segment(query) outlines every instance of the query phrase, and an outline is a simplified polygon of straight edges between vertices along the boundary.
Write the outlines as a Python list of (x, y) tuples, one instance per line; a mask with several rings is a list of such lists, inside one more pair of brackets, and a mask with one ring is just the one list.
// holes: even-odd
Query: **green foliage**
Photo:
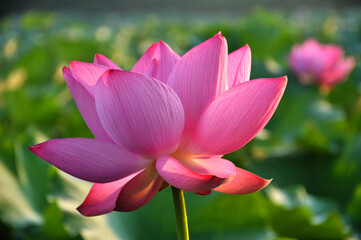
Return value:
[[(154, 41), (163, 40), (181, 54), (221, 30), (228, 40), (229, 50), (233, 51), (248, 42), (252, 50), (252, 78), (288, 75), (289, 81), (285, 94), (274, 116), (264, 130), (241, 150), (225, 156), (237, 165), (266, 178), (274, 178), (270, 187), (259, 193), (238, 196), (214, 193), (205, 197), (186, 193), (191, 239), (304, 240), (335, 240), (358, 239), (361, 232), (361, 98), (359, 80), (361, 76), (360, 58), (361, 18), (358, 14), (303, 13), (298, 16), (287, 16), (262, 10), (256, 11), (233, 21), (192, 19), (187, 21), (149, 16), (141, 18), (122, 19), (118, 16), (111, 17), (29, 12), (1, 20), (0, 27), (0, 239), (176, 239), (176, 234), (174, 213), (169, 188), (161, 192), (146, 206), (131, 213), (112, 213), (105, 216), (86, 218), (80, 215), (75, 209), (84, 199), (91, 185), (60, 172), (28, 151), (27, 146), (52, 138), (75, 137), (92, 137), (80, 115), (61, 75), (61, 68), (72, 60), (91, 61), (95, 53), (103, 53), (124, 69), (130, 69), (140, 56)], [(348, 54), (355, 55), (358, 65), (347, 81), (337, 87), (327, 96), (320, 94), (315, 86), (304, 86), (299, 83), (296, 76), (288, 72), (287, 57), (292, 45), (307, 37), (315, 37), (326, 42), (335, 42), (345, 47)]]

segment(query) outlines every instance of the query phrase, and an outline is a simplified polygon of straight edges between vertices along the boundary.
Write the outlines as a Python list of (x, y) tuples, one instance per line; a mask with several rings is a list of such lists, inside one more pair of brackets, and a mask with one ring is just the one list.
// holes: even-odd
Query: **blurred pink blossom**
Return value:
[(331, 44), (321, 44), (314, 39), (308, 39), (302, 44), (293, 46), (289, 59), (290, 65), (293, 71), (298, 75), (301, 82), (306, 84), (309, 83), (317, 83), (322, 89), (329, 90), (338, 83), (346, 80), (348, 76), (355, 66), (355, 61), (353, 57), (349, 57), (345, 58), (343, 49), (337, 45)]
[(96, 139), (78, 138), (55, 139), (30, 147), (33, 152), (41, 158), (67, 173), (94, 184), (85, 200), (78, 208), (79, 212), (86, 216), (94, 216), (116, 211), (132, 211), (145, 205), (161, 190), (170, 185), (189, 192), (200, 194), (209, 194), (213, 190), (230, 194), (245, 194), (260, 190), (270, 182), (238, 167), (221, 157), (242, 147), (262, 130), (273, 114), (283, 94), (287, 81), (286, 77), (270, 79), (265, 78), (249, 81), (251, 66), (251, 51), (247, 45), (228, 55), (227, 42), (220, 33), (198, 45), (181, 57), (162, 41), (153, 44), (139, 60), (130, 72), (122, 70), (107, 58), (99, 54), (95, 56), (94, 63), (71, 61), (70, 68), (64, 67), (63, 72), (66, 82), (82, 116)]

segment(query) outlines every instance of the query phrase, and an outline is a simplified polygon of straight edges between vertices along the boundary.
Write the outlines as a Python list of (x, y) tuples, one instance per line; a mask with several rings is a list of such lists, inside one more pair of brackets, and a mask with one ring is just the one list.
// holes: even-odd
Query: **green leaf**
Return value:
[(42, 229), (47, 237), (51, 239), (67, 239), (71, 238), (71, 237), (66, 230), (63, 223), (63, 215), (56, 202), (52, 202), (54, 203), (49, 203), (49, 204), (46, 209), (43, 216), (44, 220), (44, 222), (42, 226)]
[(37, 225), (41, 223), (41, 217), (32, 207), (24, 194), (19, 186), (15, 176), (3, 165), (0, 160), (0, 187), (1, 191), (0, 198), (0, 205), (1, 219), (5, 222), (10, 224), (16, 227), (25, 227), (31, 225)]
[(47, 178), (50, 165), (37, 157), (33, 153), (28, 150), (27, 145), (32, 145), (35, 143), (32, 141), (27, 141), (28, 144), (24, 144), (16, 141), (14, 145), (16, 166), (19, 180), (19, 185), (23, 191), (27, 199), (38, 212), (42, 212), (47, 203), (46, 198), (47, 193), (48, 189), (48, 182), (43, 180)]
[(348, 207), (347, 211), (351, 219), (360, 230), (361, 226), (361, 183), (354, 189), (354, 193), (351, 201)]
[(268, 194), (272, 200), (271, 215), (272, 225), (275, 231), (281, 236), (285, 236), (302, 240), (308, 240), (315, 239), (320, 240), (324, 239), (331, 240), (341, 240), (345, 239), (350, 235), (350, 231), (349, 227), (345, 225), (341, 217), (337, 212), (332, 204), (324, 200), (320, 200), (310, 196), (306, 192), (303, 188), (290, 189), (292, 191), (284, 191), (274, 188), (270, 188)]
[(76, 235), (78, 232), (84, 240), (93, 239), (107, 239), (112, 240), (123, 239), (127, 239), (127, 229), (121, 228), (122, 222), (117, 221), (120, 224), (113, 229), (109, 223), (108, 216), (91, 217), (91, 218), (82, 216), (76, 209), (85, 198), (86, 194), (90, 190), (91, 184), (74, 178), (53, 168), (53, 172), (51, 176), (51, 180), (53, 185), (49, 197), (52, 201), (56, 201), (63, 214), (64, 226), (72, 235)]
[(193, 221), (194, 225), (192, 232), (200, 239), (236, 239), (242, 236), (246, 239), (268, 239), (274, 237), (275, 234), (268, 224), (269, 213), (267, 207), (267, 201), (260, 193), (256, 193), (247, 195), (230, 195), (213, 193), (212, 200), (208, 201), (208, 203), (203, 203)]

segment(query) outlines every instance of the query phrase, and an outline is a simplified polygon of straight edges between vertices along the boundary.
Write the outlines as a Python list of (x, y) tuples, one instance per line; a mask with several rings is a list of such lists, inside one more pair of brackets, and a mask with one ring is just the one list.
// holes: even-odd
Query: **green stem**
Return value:
[(177, 226), (178, 238), (178, 240), (189, 240), (188, 224), (184, 197), (183, 192), (181, 189), (176, 188), (172, 186), (172, 191), (173, 199), (175, 210)]

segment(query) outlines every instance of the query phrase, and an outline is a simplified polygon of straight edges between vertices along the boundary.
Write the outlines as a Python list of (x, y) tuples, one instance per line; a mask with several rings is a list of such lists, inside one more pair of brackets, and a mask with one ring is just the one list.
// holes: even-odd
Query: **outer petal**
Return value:
[(146, 74), (155, 78), (165, 83), (166, 83), (169, 76), (174, 66), (181, 57), (176, 53), (163, 41), (158, 42), (153, 44), (143, 55), (135, 65), (131, 71), (137, 73)]
[(228, 67), (227, 71), (228, 87), (230, 88), (237, 85), (242, 82), (249, 81), (250, 77), (251, 69), (251, 51), (248, 45), (246, 43), (246, 45), (228, 55)]
[(151, 161), (120, 147), (113, 143), (105, 142), (94, 139), (80, 138), (70, 138), (66, 139), (55, 139), (44, 142), (40, 144), (29, 147), (29, 149), (41, 158), (63, 171), (78, 178), (88, 181), (102, 183), (117, 180), (138, 171), (151, 163)]
[(298, 45), (294, 45), (291, 50), (289, 58), (289, 63), (292, 70), (297, 74), (303, 74), (307, 73), (308, 69), (307, 68), (307, 62), (303, 55), (303, 49), (302, 47)]
[(157, 173), (153, 164), (147, 168), (139, 172), (133, 174), (127, 177), (113, 182), (101, 184), (94, 184), (85, 200), (77, 209), (82, 214), (86, 216), (95, 216), (105, 214), (114, 211), (131, 211), (139, 208), (147, 204), (154, 196), (160, 188), (161, 184), (164, 182)]
[(77, 209), (82, 215), (87, 216), (96, 216), (112, 212), (116, 206), (116, 201), (120, 192), (125, 185), (136, 176), (139, 172), (130, 175), (126, 177), (113, 182), (105, 183), (97, 183), (93, 185), (89, 193), (84, 201)]
[(185, 54), (177, 63), (174, 67), (169, 77), (167, 84), (173, 88), (181, 99), (184, 108), (186, 120), (184, 132), (182, 138), (181, 148), (186, 145), (201, 114), (209, 104), (226, 90), (227, 82), (227, 44), (225, 38), (219, 33), (212, 38), (198, 45)]
[(339, 61), (341, 59), (344, 57), (344, 53), (343, 49), (336, 45), (332, 44), (328, 44), (321, 46), (321, 54), (324, 63), (324, 67), (323, 70), (327, 70), (327, 69), (335, 67)]
[[(235, 173), (228, 170), (226, 175), (225, 172), (218, 171), (214, 168), (215, 164), (211, 164), (211, 166), (206, 168), (201, 172), (206, 173), (210, 174), (202, 174), (191, 170), (185, 166), (179, 161), (172, 157), (168, 156), (164, 156), (157, 159), (156, 163), (156, 167), (161, 177), (167, 182), (171, 185), (189, 192), (198, 193), (205, 192), (210, 190), (230, 180)], [(200, 165), (191, 167), (195, 170), (200, 170)], [(206, 166), (206, 161), (201, 165)], [(222, 176), (222, 178), (216, 176), (216, 174)], [(213, 175), (213, 170), (215, 172)]]
[(108, 141), (112, 141), (107, 134), (101, 124), (98, 116), (96, 110), (94, 97), (85, 86), (76, 80), (74, 78), (69, 68), (63, 67), (63, 74), (66, 82), (75, 102), (82, 116), (88, 127), (97, 140), (101, 140)]
[(254, 174), (240, 168), (236, 168), (236, 175), (231, 181), (224, 184), (214, 189), (216, 191), (224, 193), (233, 194), (246, 194), (255, 192), (260, 190), (268, 185), (272, 180), (266, 180), (262, 178), (261, 178)]
[(180, 101), (175, 92), (166, 85), (152, 78), (140, 74), (114, 70), (110, 70), (103, 75), (96, 88), (95, 94), (96, 108), (102, 124), (110, 137), (123, 146), (134, 152), (154, 157), (165, 155), (174, 152), (178, 145), (184, 124), (184, 112)]
[(101, 65), (107, 68), (114, 69), (122, 70), (119, 67), (109, 59), (101, 54), (95, 54), (94, 59), (94, 64)]
[(197, 154), (202, 154), (223, 155), (235, 151), (244, 145), (257, 135), (259, 131), (263, 129), (273, 114), (280, 100), (286, 85), (287, 77), (270, 79), (259, 79), (245, 82), (231, 89), (226, 92), (208, 107), (202, 115), (197, 126), (192, 143), (186, 150), (186, 152)]
[(151, 65), (151, 64), (157, 57), (159, 58), (158, 50), (159, 42), (154, 42), (147, 50), (133, 67), (132, 70), (132, 72), (134, 72), (142, 74), (146, 74)]
[(163, 179), (159, 175), (156, 170), (154, 165), (151, 165), (135, 177), (128, 183), (124, 187), (120, 193), (117, 199), (116, 206), (115, 210), (123, 212), (132, 211), (137, 209), (147, 204), (156, 194), (160, 189), (163, 183)]
[(320, 80), (320, 84), (323, 85), (329, 86), (331, 87), (337, 83), (346, 80), (348, 76), (351, 72), (355, 66), (355, 61), (353, 57), (347, 57), (346, 59), (342, 59), (338, 60), (338, 61), (333, 68), (328, 69), (321, 74), (320, 74), (319, 78)]
[(339, 69), (341, 73), (342, 77), (347, 77), (352, 71), (355, 67), (356, 63), (354, 57), (348, 57), (345, 59), (340, 61)]
[(95, 85), (100, 77), (100, 76), (109, 68), (104, 66), (91, 63), (75, 61), (70, 62), (70, 69), (76, 79), (83, 84), (84, 87), (91, 93), (93, 93), (93, 89)]
[(299, 45), (294, 45), (292, 48), (289, 61), (292, 69), (298, 74), (317, 74), (321, 72), (324, 68), (324, 58), (322, 52), (322, 46), (314, 39), (309, 39), (303, 43), (305, 44)]

